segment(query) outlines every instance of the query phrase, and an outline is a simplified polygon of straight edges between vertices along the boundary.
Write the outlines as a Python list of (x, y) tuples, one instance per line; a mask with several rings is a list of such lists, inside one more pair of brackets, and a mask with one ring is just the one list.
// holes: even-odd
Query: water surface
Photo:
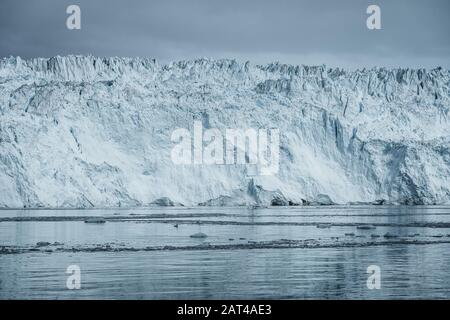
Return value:
[[(70, 210), (0, 210), (0, 289), (0, 299), (227, 299), (277, 298), (290, 299), (314, 298), (327, 299), (409, 299), (450, 298), (450, 207), (440, 206), (403, 207), (399, 206), (338, 206), (334, 207), (301, 207), (252, 209), (244, 208), (174, 208)], [(66, 268), (70, 265), (80, 265), (82, 289), (68, 290)], [(369, 265), (378, 265), (381, 269), (381, 290), (368, 290), (366, 283), (368, 275), (366, 271)], [(105, 218), (105, 224), (88, 224), (83, 221), (93, 216)], [(199, 232), (205, 233), (207, 238), (200, 239), (189, 236)], [(369, 230), (359, 229), (367, 224), (376, 228)]]

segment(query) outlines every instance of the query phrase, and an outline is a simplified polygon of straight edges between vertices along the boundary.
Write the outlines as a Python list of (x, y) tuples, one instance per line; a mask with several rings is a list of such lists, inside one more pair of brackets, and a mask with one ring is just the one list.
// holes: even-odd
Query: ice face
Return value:
[[(368, 202), (382, 199), (395, 203), (418, 204), (450, 203), (450, 72), (440, 68), (429, 70), (375, 68), (351, 72), (319, 66), (293, 66), (276, 63), (262, 66), (231, 60), (202, 59), (176, 62), (161, 66), (153, 59), (127, 58), (100, 58), (88, 56), (67, 56), (47, 59), (39, 58), (27, 60), (16, 57), (0, 59), (0, 207), (58, 207), (123, 206), (147, 205), (166, 198), (168, 203), (191, 205), (262, 205), (294, 203), (317, 203), (326, 198), (331, 203)], [(193, 132), (194, 121), (200, 121), (205, 129), (278, 129), (280, 137), (279, 169), (275, 175), (258, 176), (246, 165), (179, 165), (171, 162), (172, 134), (175, 129), (184, 128)]]

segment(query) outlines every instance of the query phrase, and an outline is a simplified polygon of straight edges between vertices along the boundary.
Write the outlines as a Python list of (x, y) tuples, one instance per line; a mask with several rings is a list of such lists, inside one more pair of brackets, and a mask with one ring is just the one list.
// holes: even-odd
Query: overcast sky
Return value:
[[(349, 68), (380, 65), (389, 66), (434, 67), (439, 65), (450, 69), (450, 0), (80, 0), (0, 0), (0, 56), (43, 57), (71, 54), (92, 54), (98, 56), (136, 56), (157, 58), (162, 64), (169, 61), (202, 57), (225, 58), (234, 58), (262, 63), (276, 61), (295, 64), (324, 64)], [(381, 8), (382, 30), (368, 30), (366, 26), (366, 9), (369, 4), (378, 4)], [(66, 7), (72, 3), (81, 7), (81, 30), (67, 30), (66, 25)]]

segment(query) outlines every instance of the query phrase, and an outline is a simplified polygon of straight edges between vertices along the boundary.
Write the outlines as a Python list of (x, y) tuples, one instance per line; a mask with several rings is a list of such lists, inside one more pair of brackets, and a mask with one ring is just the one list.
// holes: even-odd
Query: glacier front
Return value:
[[(88, 56), (23, 59), (17, 57), (0, 59), (0, 207), (104, 207), (162, 205), (276, 205), (349, 203), (450, 204), (450, 72), (441, 68), (431, 70), (377, 68), (349, 71), (318, 66), (296, 66), (277, 63), (260, 65), (232, 60), (201, 59), (160, 65), (153, 59), (129, 58), (101, 58)], [(171, 133), (178, 128), (192, 129), (195, 121), (201, 121), (204, 128), (277, 128), (280, 134), (280, 150), (279, 171), (274, 175), (259, 176), (244, 165), (175, 165), (171, 159)]]

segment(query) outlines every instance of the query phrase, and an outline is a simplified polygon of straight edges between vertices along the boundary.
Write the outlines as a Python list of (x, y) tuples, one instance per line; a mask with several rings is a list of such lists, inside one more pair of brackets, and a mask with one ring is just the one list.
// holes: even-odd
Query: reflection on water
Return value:
[[(0, 299), (28, 298), (65, 299), (97, 298), (102, 299), (226, 299), (276, 298), (299, 299), (305, 298), (342, 299), (450, 298), (450, 244), (443, 241), (450, 239), (450, 229), (445, 224), (438, 227), (426, 223), (450, 223), (450, 207), (330, 207), (326, 208), (278, 208), (257, 210), (221, 208), (199, 208), (136, 210), (52, 210), (0, 211), (0, 246), (34, 246), (38, 241), (59, 242), (65, 248), (101, 245), (107, 243), (137, 247), (168, 245), (183, 247), (207, 243), (216, 244), (243, 243), (258, 241), (315, 239), (320, 245), (333, 237), (345, 239), (345, 233), (354, 233), (357, 241), (369, 241), (371, 235), (393, 234), (401, 238), (413, 234), (420, 239), (435, 239), (437, 243), (425, 244), (402, 243), (385, 245), (319, 247), (315, 248), (291, 248), (208, 250), (146, 251), (132, 252), (71, 252), (54, 250), (13, 254), (0, 254)], [(132, 220), (109, 221), (101, 225), (92, 225), (79, 221), (1, 221), (4, 217), (73, 216), (116, 216), (115, 212)], [(78, 290), (67, 290), (65, 269), (72, 264), (80, 265), (82, 289)], [(381, 269), (381, 290), (369, 290), (366, 285), (368, 275), (365, 271), (369, 265), (378, 265)], [(360, 223), (381, 224), (373, 230), (359, 230), (353, 224)], [(169, 215), (163, 218), (132, 219), (138, 215), (162, 214)], [(301, 225), (306, 222), (331, 223), (332, 227), (323, 229), (313, 225)], [(209, 236), (205, 239), (195, 239), (188, 236), (201, 231)], [(196, 217), (180, 217), (187, 213), (195, 213)], [(185, 221), (176, 228), (172, 221)], [(266, 226), (258, 222), (274, 222)]]

